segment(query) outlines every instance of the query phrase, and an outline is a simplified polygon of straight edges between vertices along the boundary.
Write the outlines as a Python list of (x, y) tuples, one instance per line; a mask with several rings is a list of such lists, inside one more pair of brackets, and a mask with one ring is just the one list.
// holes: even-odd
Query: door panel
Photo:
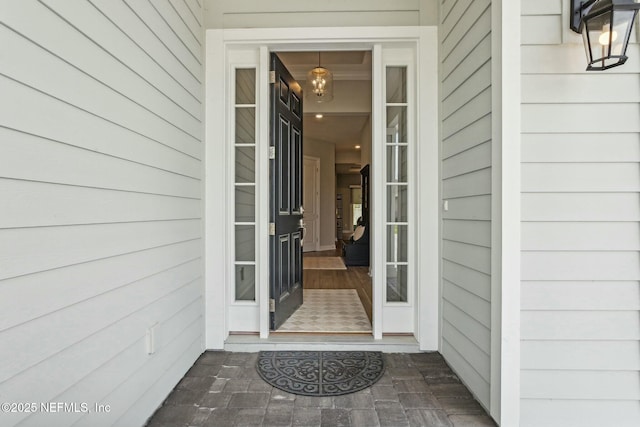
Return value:
[(289, 266), (291, 259), (291, 243), (288, 235), (279, 235), (279, 246), (278, 257), (280, 261), (278, 272), (278, 277), (277, 290), (279, 294), (277, 301), (279, 302), (288, 297), (290, 293), (289, 292), (291, 288), (291, 275)]
[(291, 174), (290, 165), (290, 131), (291, 123), (283, 117), (279, 116), (280, 132), (276, 149), (277, 162), (279, 163), (277, 180), (279, 183), (278, 193), (279, 207), (279, 214), (290, 214), (290, 178)]
[[(293, 177), (296, 177), (291, 182), (291, 199), (293, 208), (291, 209), (296, 213), (302, 213), (300, 208), (302, 205), (302, 178), (303, 176), (302, 171), (303, 167), (302, 144), (301, 131), (293, 127), (293, 136), (291, 145), (292, 163), (293, 161), (292, 167)], [(299, 105), (299, 100), (297, 104)]]
[(301, 208), (302, 194), (302, 93), (300, 85), (294, 80), (275, 54), (271, 54), (271, 70), (275, 72), (275, 83), (271, 86), (270, 109), (270, 146), (275, 148), (275, 155), (270, 164), (270, 222), (275, 225), (275, 231), (270, 238), (270, 289), (271, 307), (270, 328), (275, 331), (302, 303), (303, 295), (302, 272), (302, 235), (301, 230), (302, 212)]
[[(292, 279), (294, 284), (301, 284), (302, 280), (302, 268), (295, 268), (291, 270), (293, 275)], [(299, 230), (291, 235), (293, 240), (293, 246), (294, 248), (302, 246), (302, 234)], [(302, 263), (302, 250), (297, 250), (292, 254), (293, 264), (294, 266)]]

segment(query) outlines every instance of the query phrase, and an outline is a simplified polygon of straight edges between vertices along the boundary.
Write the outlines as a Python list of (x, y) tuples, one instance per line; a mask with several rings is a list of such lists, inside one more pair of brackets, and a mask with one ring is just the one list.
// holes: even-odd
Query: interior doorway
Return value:
[[(371, 110), (372, 88), (371, 51), (336, 51), (316, 52), (279, 52), (278, 57), (305, 91), (307, 72), (320, 64), (334, 73), (334, 99), (329, 103), (316, 103), (313, 97), (303, 97), (303, 141), (304, 163), (303, 173), (304, 227), (303, 252), (304, 263), (303, 274), (304, 304), (275, 332), (367, 333), (372, 334), (373, 289), (368, 264), (370, 246), (361, 246), (364, 240), (360, 240), (360, 251), (367, 254), (365, 264), (361, 261), (353, 265), (345, 265), (345, 249), (362, 235), (355, 235), (356, 225), (365, 226), (362, 216), (362, 201), (356, 190), (361, 187), (361, 169), (371, 162)], [(359, 207), (359, 215), (354, 217), (355, 207)]]

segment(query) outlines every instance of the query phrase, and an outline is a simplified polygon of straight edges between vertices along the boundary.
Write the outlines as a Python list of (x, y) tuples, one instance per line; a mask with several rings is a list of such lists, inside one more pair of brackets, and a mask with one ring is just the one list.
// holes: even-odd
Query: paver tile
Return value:
[(495, 427), (495, 424), (438, 353), (402, 354), (385, 354), (386, 371), (377, 383), (370, 388), (351, 394), (329, 397), (300, 396), (277, 389), (260, 379), (255, 368), (258, 353), (205, 352), (196, 362), (147, 423), (147, 427), (284, 426), (308, 427), (369, 426), (392, 427), (415, 426), (444, 427)]

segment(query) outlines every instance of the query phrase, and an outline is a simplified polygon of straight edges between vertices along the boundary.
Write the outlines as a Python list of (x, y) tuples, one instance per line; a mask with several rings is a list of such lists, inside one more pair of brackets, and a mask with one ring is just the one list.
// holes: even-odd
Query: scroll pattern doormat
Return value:
[(382, 376), (384, 372), (384, 362), (381, 352), (351, 351), (262, 351), (259, 355), (256, 367), (259, 374), (266, 382), (277, 388), (296, 395), (313, 396), (333, 396), (353, 393), (369, 387), (377, 382)]

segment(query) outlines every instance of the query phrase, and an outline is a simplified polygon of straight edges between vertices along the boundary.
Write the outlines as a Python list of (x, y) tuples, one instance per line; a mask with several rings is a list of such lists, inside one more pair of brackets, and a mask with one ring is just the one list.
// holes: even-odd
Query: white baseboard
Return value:
[(334, 244), (332, 245), (330, 245), (320, 246), (319, 251), (323, 251), (334, 250), (336, 249), (336, 245)]

